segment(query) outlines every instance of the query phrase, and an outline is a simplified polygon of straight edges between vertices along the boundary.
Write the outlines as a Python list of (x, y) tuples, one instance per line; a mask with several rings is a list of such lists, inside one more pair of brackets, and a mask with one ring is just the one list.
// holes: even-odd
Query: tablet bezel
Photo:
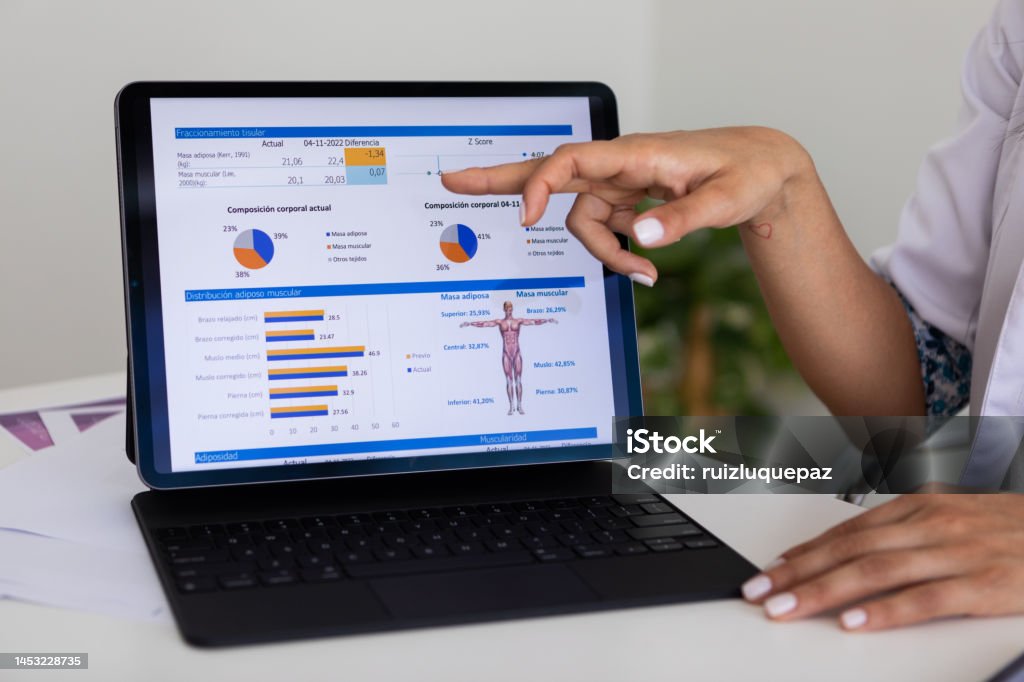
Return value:
[[(115, 110), (129, 368), (133, 417), (127, 427), (134, 430), (135, 461), (141, 480), (153, 489), (166, 489), (507, 466), (611, 459), (612, 445), (588, 445), (504, 451), (497, 462), (493, 452), (416, 455), (391, 458), (296, 465), (212, 469), (208, 471), (164, 472), (156, 467), (158, 448), (169, 455), (169, 446), (158, 253), (150, 108), (151, 98), (412, 97), (588, 97), (590, 104), (592, 136), (595, 141), (619, 136), (615, 97), (605, 84), (586, 82), (138, 82), (125, 86), (116, 97)], [(609, 345), (612, 356), (614, 403), (618, 416), (642, 414), (642, 407), (632, 282), (605, 269), (604, 280), (608, 310)]]

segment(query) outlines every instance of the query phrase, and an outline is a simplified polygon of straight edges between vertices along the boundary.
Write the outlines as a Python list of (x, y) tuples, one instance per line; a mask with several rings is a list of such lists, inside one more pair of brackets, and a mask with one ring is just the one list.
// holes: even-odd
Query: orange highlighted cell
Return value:
[(384, 166), (386, 162), (385, 148), (380, 147), (372, 148), (344, 148), (345, 164), (349, 166)]

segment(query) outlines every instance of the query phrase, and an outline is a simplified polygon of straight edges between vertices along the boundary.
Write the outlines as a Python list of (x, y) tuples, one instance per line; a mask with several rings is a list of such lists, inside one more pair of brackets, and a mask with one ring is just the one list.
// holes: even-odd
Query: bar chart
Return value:
[[(272, 419), (324, 417), (331, 413), (331, 406), (324, 404), (309, 404), (310, 399), (339, 398), (339, 385), (316, 382), (326, 378), (343, 378), (351, 376), (348, 365), (335, 364), (323, 361), (364, 358), (367, 352), (366, 345), (333, 345), (334, 333), (326, 317), (336, 322), (343, 316), (336, 313), (327, 316), (323, 309), (265, 311), (262, 319), (267, 326), (283, 322), (320, 322), (318, 328), (265, 329), (267, 372), (267, 379), (274, 384), (267, 394), (271, 402), (270, 415)], [(321, 344), (294, 345), (298, 342), (310, 342), (319, 340)], [(348, 409), (336, 408), (335, 414), (346, 414)], [(361, 370), (355, 374), (365, 376), (367, 371)], [(276, 344), (288, 343), (287, 348)]]

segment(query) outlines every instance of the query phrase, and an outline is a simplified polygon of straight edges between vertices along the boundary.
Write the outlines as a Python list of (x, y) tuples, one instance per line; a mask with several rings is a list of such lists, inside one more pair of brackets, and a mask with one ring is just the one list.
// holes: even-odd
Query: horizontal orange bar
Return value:
[(285, 388), (278, 388), (270, 389), (270, 395), (283, 394), (306, 393), (335, 391), (339, 390), (337, 385), (330, 385), (328, 386), (314, 386)]
[(301, 368), (275, 369), (268, 370), (268, 375), (304, 374), (307, 373), (335, 371), (348, 371), (347, 366), (331, 366), (327, 367)]
[(306, 406), (299, 406), (279, 407), (271, 408), (271, 414), (300, 412), (313, 411), (324, 411), (328, 410), (328, 405), (308, 405)]
[(330, 347), (314, 348), (292, 349), (279, 349), (266, 351), (268, 356), (310, 354), (333, 353), (352, 353), (365, 351), (365, 346), (346, 346), (342, 347)]
[(305, 335), (313, 335), (315, 332), (311, 329), (304, 329), (300, 330), (292, 330), (270, 331), (265, 332), (268, 337), (290, 336)]
[(380, 147), (374, 148), (345, 148), (344, 153), (346, 165), (353, 166), (382, 166), (386, 164), (385, 148)]
[(284, 311), (268, 312), (264, 312), (264, 318), (287, 317), (298, 317), (321, 316), (324, 314), (324, 310), (319, 310)]

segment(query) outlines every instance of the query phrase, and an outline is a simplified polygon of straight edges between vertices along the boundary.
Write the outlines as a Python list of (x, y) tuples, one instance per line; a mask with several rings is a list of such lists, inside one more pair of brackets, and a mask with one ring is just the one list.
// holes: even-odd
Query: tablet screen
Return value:
[(442, 188), (440, 175), (449, 170), (545, 157), (561, 144), (591, 139), (590, 105), (587, 97), (271, 98), (152, 98), (151, 103), (152, 151), (170, 472), (477, 452), (496, 458), (524, 449), (609, 443), (615, 406), (604, 271), (564, 226), (573, 196), (554, 196), (542, 220), (527, 229), (519, 224), (519, 196), (459, 197)]

